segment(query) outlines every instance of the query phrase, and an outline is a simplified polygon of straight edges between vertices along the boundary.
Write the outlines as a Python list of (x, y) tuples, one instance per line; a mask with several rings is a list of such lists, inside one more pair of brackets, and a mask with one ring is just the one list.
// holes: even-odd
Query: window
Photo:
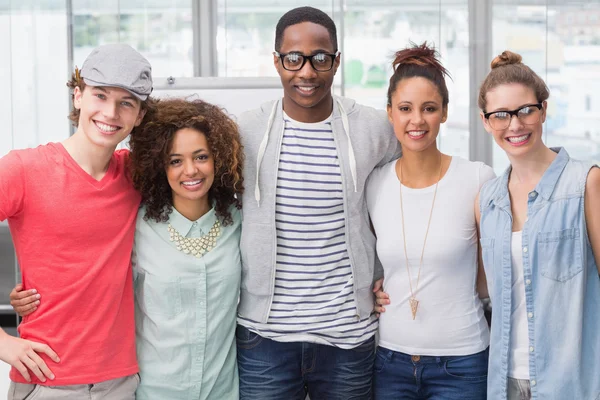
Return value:
[[(600, 29), (590, 30), (576, 35), (572, 34), (579, 24), (577, 21), (582, 15), (600, 13), (600, 4), (594, 3), (583, 4), (574, 2), (559, 3), (542, 1), (514, 2), (494, 0), (493, 19), (493, 55), (499, 54), (507, 48), (521, 54), (524, 62), (528, 65), (545, 80), (550, 90), (547, 118), (544, 128), (544, 140), (548, 146), (564, 146), (572, 158), (600, 161), (600, 141), (595, 137), (584, 133), (600, 123), (600, 110), (586, 93), (596, 93), (600, 88)], [(500, 174), (509, 163), (503, 151), (494, 144), (494, 170)]]
[(86, 0), (73, 0), (73, 49), (75, 65), (80, 66), (92, 49), (102, 44), (120, 42), (130, 44), (144, 55), (152, 65), (154, 76), (167, 76), (188, 77), (193, 76), (193, 53), (192, 0), (109, 0), (101, 2)]

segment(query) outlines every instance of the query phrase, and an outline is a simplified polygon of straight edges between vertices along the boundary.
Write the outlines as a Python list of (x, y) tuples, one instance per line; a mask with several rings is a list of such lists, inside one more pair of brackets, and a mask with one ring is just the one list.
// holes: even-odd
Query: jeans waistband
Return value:
[(480, 352), (472, 354), (459, 355), (453, 356), (439, 356), (419, 355), (415, 354), (413, 355), (395, 351), (379, 346), (378, 345), (377, 352), (382, 352), (385, 357), (389, 359), (393, 358), (404, 362), (416, 364), (442, 363), (446, 361), (453, 360), (458, 358), (474, 356), (483, 355), (488, 352), (487, 348)]

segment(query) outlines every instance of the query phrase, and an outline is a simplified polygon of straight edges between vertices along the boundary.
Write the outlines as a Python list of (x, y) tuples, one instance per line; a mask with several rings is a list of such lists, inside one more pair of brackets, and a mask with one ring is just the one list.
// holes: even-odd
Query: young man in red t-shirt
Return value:
[(135, 346), (132, 273), (130, 257), (140, 197), (134, 189), (127, 173), (128, 151), (115, 151), (116, 146), (141, 124), (149, 106), (148, 97), (152, 90), (151, 67), (147, 60), (131, 47), (121, 44), (100, 46), (89, 55), (80, 71), (76, 70), (68, 85), (73, 89), (73, 110), (70, 117), (77, 127), (75, 134), (60, 143), (51, 143), (31, 149), (12, 151), (0, 160), (0, 220), (8, 220), (22, 274), (23, 289), (34, 288), (45, 297), (36, 312), (25, 317), (19, 328), (20, 340), (0, 332), (0, 358), (13, 366), (8, 400), (21, 400), (32, 395), (41, 400), (94, 398), (134, 399), (139, 380)]

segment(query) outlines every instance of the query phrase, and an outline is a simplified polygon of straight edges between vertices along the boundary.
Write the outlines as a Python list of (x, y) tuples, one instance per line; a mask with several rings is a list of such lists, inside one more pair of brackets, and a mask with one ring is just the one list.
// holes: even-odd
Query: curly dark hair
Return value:
[[(67, 82), (67, 86), (70, 90), (72, 104), (74, 100), (74, 90), (77, 86), (83, 94), (86, 85), (84, 81), (79, 75), (78, 69), (77, 68), (74, 73), (72, 73), (71, 79)], [(141, 110), (145, 111), (146, 113), (140, 125), (141, 126), (145, 125), (146, 122), (152, 118), (152, 114), (155, 101), (153, 98), (149, 97), (144, 101), (140, 101), (141, 105)], [(80, 114), (80, 110), (73, 106), (70, 113), (68, 117), (74, 127), (77, 127), (78, 125)], [(135, 131), (139, 126), (133, 129)]]
[(215, 179), (208, 193), (209, 201), (216, 203), (215, 210), (223, 225), (227, 225), (233, 223), (229, 207), (233, 204), (241, 210), (240, 197), (244, 190), (242, 171), (244, 156), (237, 124), (218, 107), (200, 100), (174, 99), (156, 100), (153, 118), (138, 131), (132, 132), (129, 143), (131, 150), (130, 164), (134, 186), (141, 193), (142, 201), (146, 208), (144, 219), (153, 219), (158, 222), (166, 222), (173, 209), (172, 191), (167, 179), (166, 170), (169, 158), (169, 153), (176, 131), (187, 128), (198, 130), (205, 135), (214, 160)]

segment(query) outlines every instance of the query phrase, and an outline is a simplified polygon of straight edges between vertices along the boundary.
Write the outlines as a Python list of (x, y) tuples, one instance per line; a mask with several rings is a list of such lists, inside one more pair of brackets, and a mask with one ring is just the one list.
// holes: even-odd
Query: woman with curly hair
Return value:
[(138, 214), (133, 254), (137, 350), (141, 379), (136, 399), (209, 399), (222, 400), (238, 398), (238, 381), (235, 338), (236, 314), (241, 274), (239, 247), (241, 217), (239, 197), (243, 190), (242, 166), (243, 156), (238, 129), (235, 123), (217, 107), (199, 100), (170, 99), (158, 101), (153, 119), (130, 139), (133, 184), (142, 195), (142, 205)]

